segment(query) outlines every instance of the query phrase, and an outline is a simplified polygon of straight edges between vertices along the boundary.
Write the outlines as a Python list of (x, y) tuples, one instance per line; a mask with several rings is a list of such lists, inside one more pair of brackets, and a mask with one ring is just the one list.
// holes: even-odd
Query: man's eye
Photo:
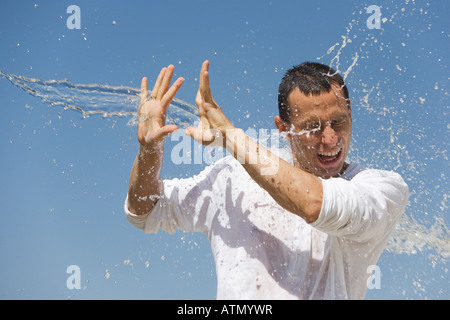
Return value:
[(338, 126), (344, 125), (346, 123), (346, 119), (338, 119), (340, 120), (335, 120), (331, 121), (330, 125), (335, 127)]
[(308, 131), (319, 130), (320, 130), (320, 124), (318, 123), (311, 123), (313, 124), (308, 124), (304, 126), (304, 130)]
[(334, 120), (328, 121), (328, 125), (332, 127), (338, 127), (344, 125), (347, 121), (347, 119), (338, 119)]

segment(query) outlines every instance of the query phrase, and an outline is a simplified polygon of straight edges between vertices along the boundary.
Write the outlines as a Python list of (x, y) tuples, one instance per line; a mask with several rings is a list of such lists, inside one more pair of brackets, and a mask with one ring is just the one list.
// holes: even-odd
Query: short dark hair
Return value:
[(283, 121), (290, 123), (290, 109), (288, 103), (288, 98), (293, 89), (297, 88), (306, 95), (319, 95), (322, 93), (328, 93), (332, 88), (332, 84), (338, 85), (341, 89), (348, 106), (349, 97), (348, 90), (342, 77), (332, 68), (323, 64), (315, 62), (306, 62), (293, 67), (286, 72), (279, 87), (278, 98), (279, 115)]

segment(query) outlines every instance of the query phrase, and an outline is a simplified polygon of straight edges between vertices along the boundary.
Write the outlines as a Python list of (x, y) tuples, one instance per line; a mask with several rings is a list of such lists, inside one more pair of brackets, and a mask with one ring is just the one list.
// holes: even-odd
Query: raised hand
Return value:
[(235, 129), (231, 122), (227, 119), (222, 110), (215, 101), (211, 92), (209, 80), (209, 61), (205, 61), (202, 66), (200, 74), (200, 80), (199, 89), (195, 101), (199, 109), (200, 122), (197, 128), (189, 127), (186, 130), (186, 134), (192, 137), (197, 142), (207, 146), (224, 146), (225, 141), (224, 138), (228, 129)]
[(143, 147), (153, 147), (161, 143), (167, 135), (176, 131), (178, 127), (175, 125), (165, 125), (167, 111), (173, 98), (182, 85), (184, 81), (183, 77), (178, 78), (170, 88), (170, 84), (175, 66), (171, 65), (162, 69), (157, 79), (150, 96), (148, 90), (148, 81), (146, 77), (142, 78), (141, 86), (140, 103), (138, 111), (138, 140)]

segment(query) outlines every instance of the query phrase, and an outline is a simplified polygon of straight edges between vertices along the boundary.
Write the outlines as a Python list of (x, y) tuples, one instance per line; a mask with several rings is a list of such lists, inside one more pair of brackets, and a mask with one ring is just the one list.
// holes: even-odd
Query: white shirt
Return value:
[(173, 234), (177, 228), (186, 232), (202, 232), (209, 239), (216, 266), (217, 284), (217, 299), (363, 299), (367, 289), (368, 267), (376, 264), (399, 217), (405, 208), (408, 196), (408, 187), (400, 176), (393, 172), (367, 169), (352, 163), (341, 178), (322, 179), (323, 189), (323, 203), (319, 217), (314, 223), (310, 224), (279, 206), (267, 192), (256, 184), (237, 161), (231, 157), (226, 157), (202, 171), (199, 175), (186, 179), (164, 180), (164, 195), (149, 214), (138, 216), (128, 212), (128, 198), (124, 206), (128, 221), (147, 233), (155, 233), (160, 229)]

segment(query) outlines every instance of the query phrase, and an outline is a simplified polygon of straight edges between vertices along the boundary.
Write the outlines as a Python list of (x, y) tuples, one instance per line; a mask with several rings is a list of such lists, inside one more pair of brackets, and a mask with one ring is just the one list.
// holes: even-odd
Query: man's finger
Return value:
[(171, 65), (169, 66), (168, 66), (161, 83), (161, 86), (160, 86), (156, 96), (158, 100), (161, 100), (169, 88), (173, 73), (174, 69), (174, 67), (175, 66)]
[(207, 60), (205, 60), (202, 65), (200, 73), (200, 81), (199, 86), (202, 87), (204, 86), (204, 81), (203, 74), (209, 70), (209, 61)]
[(203, 107), (204, 101), (202, 95), (201, 97), (200, 88), (197, 93), (197, 95), (195, 101), (199, 111), (199, 116), (201, 117), (206, 115), (206, 113)]
[(205, 145), (210, 145), (215, 139), (214, 135), (212, 134), (211, 130), (203, 130), (200, 128), (187, 127), (185, 130), (185, 134), (190, 137), (192, 138), (198, 143)]
[(181, 87), (184, 82), (184, 78), (180, 77), (181, 78), (178, 78), (167, 92), (163, 97), (161, 101), (161, 105), (162, 105), (164, 111), (166, 111), (170, 104), (170, 103), (173, 99), (178, 91)]
[(168, 68), (164, 68), (166, 67), (162, 68), (158, 77), (156, 81), (152, 91), (151, 96), (152, 99), (156, 99), (157, 98), (157, 94), (161, 85), (164, 75), (167, 69)]
[(185, 133), (187, 135), (193, 139), (198, 143), (202, 144), (202, 132), (201, 128), (197, 128), (190, 127), (186, 128)]
[(158, 138), (164, 138), (170, 134), (176, 131), (179, 128), (175, 125), (171, 124), (170, 125), (166, 125), (159, 129), (157, 134), (158, 136)]
[(208, 60), (207, 60), (203, 63), (200, 76), (200, 86), (199, 88), (202, 96), (205, 102), (213, 103), (214, 101), (210, 88), (209, 73), (209, 66), (210, 64)]
[(143, 77), (141, 81), (140, 101), (141, 106), (144, 103), (148, 96), (148, 89), (147, 91), (148, 79), (145, 77)]
[(185, 134), (190, 137), (193, 138), (194, 138), (194, 128), (190, 126), (185, 129)]
[(141, 81), (141, 94), (145, 92), (146, 91), (147, 91), (148, 80), (147, 77), (143, 77)]
[(200, 90), (198, 90), (196, 95), (195, 102), (198, 107), (204, 102), (203, 99), (203, 97), (201, 95)]

